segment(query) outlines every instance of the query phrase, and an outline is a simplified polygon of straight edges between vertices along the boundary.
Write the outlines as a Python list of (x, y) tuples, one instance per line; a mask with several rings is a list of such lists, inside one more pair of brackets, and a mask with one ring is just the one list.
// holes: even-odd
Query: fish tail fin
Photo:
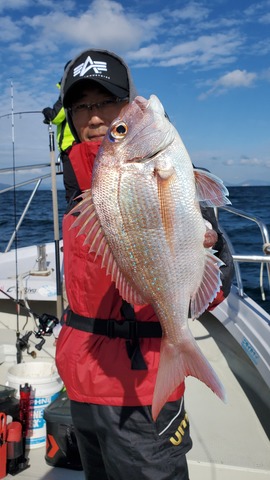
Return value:
[(183, 343), (176, 345), (169, 343), (166, 339), (162, 339), (160, 353), (160, 360), (152, 404), (152, 415), (154, 422), (160, 411), (170, 396), (174, 391), (184, 380), (188, 376), (193, 376), (205, 383), (219, 398), (226, 402), (226, 396), (224, 388), (212, 367), (199, 348), (191, 334), (190, 335), (189, 341), (184, 344)]

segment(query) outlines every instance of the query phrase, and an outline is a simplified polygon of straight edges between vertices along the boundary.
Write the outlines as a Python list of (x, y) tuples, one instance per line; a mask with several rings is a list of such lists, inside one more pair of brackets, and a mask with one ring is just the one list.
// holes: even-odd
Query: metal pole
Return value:
[(27, 212), (29, 208), (33, 198), (41, 182), (41, 179), (39, 179), (39, 180), (35, 186), (33, 191), (24, 209), (23, 213), (22, 213), (13, 233), (5, 250), (5, 253), (9, 251), (13, 242), (15, 237), (17, 234)]
[(11, 82), (11, 117), (12, 139), (12, 145), (13, 167), (13, 181), (14, 203), (14, 212), (15, 236), (15, 258), (16, 280), (16, 358), (18, 365), (22, 360), (22, 352), (19, 345), (20, 332), (19, 329), (19, 317), (20, 311), (18, 299), (19, 299), (18, 273), (18, 256), (17, 252), (18, 246), (16, 227), (17, 214), (16, 201), (16, 187), (15, 189), (16, 181), (16, 177), (15, 154), (15, 135), (14, 112), (14, 101), (13, 86), (13, 82)]
[(56, 275), (56, 288), (57, 296), (56, 313), (59, 320), (62, 314), (63, 308), (62, 297), (61, 278), (60, 269), (61, 271), (60, 260), (59, 235), (59, 227), (58, 204), (56, 178), (55, 155), (55, 151), (54, 132), (50, 123), (49, 126), (49, 143), (51, 163), (51, 172), (52, 194), (53, 212), (54, 234), (55, 249)]

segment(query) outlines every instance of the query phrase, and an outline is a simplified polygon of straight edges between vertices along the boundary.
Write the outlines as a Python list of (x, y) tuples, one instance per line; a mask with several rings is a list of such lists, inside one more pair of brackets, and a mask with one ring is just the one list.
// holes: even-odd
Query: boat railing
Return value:
[[(28, 185), (34, 184), (33, 188), (30, 195), (20, 216), (13, 231), (6, 247), (4, 253), (8, 252), (11, 248), (18, 232), (23, 221), (31, 205), (33, 199), (35, 195), (43, 180), (51, 177), (51, 173), (46, 173), (48, 174), (43, 174), (38, 177), (33, 178), (16, 184), (11, 186), (6, 187), (0, 190), (0, 194), (3, 194), (9, 191), (13, 191), (19, 188), (24, 187)], [(39, 167), (42, 168), (47, 167), (51, 167), (51, 163), (43, 163), (45, 164), (31, 165), (16, 167), (16, 170), (26, 170)], [(60, 159), (58, 158), (55, 164), (57, 169), (56, 174), (61, 174)], [(11, 172), (13, 168), (3, 168), (5, 169), (0, 169), (0, 173), (4, 173)]]
[(234, 208), (230, 206), (223, 206), (216, 210), (217, 219), (219, 216), (219, 209), (224, 210), (234, 215), (242, 217), (257, 224), (258, 228), (259, 227), (262, 239), (262, 246), (263, 254), (261, 255), (237, 254), (231, 241), (225, 230), (223, 233), (227, 241), (231, 251), (233, 257), (235, 270), (235, 274), (239, 295), (243, 297), (244, 295), (244, 291), (242, 279), (239, 264), (243, 262), (250, 263), (258, 263), (261, 265), (260, 272), (260, 287), (263, 300), (265, 300), (265, 296), (263, 284), (263, 272), (264, 266), (266, 266), (268, 281), (269, 289), (270, 287), (270, 247), (269, 234), (268, 229), (264, 222), (259, 218), (251, 214), (241, 210)]

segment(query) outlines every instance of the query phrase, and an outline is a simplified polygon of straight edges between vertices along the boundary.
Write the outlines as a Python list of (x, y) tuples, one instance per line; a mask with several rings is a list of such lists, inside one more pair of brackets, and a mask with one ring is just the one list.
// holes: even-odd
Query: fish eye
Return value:
[(128, 127), (126, 123), (124, 122), (120, 122), (113, 125), (110, 132), (110, 136), (112, 140), (122, 140), (126, 136), (128, 131)]

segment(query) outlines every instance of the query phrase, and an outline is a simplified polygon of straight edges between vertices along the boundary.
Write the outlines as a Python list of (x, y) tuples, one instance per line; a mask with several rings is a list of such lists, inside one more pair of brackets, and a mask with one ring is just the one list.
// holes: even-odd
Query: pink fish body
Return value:
[(195, 341), (188, 326), (189, 308), (192, 318), (198, 317), (214, 299), (221, 286), (219, 267), (221, 263), (212, 250), (204, 248), (203, 244), (206, 227), (200, 211), (200, 201), (209, 206), (218, 206), (228, 203), (227, 190), (220, 179), (205, 171), (194, 170), (189, 156), (177, 131), (166, 117), (162, 105), (156, 96), (152, 95), (149, 100), (139, 97), (122, 110), (121, 114), (112, 124), (103, 141), (94, 165), (91, 190), (83, 192), (83, 200), (75, 209), (81, 213), (73, 225), (80, 225), (79, 234), (86, 234), (85, 243), (89, 243), (90, 250), (103, 257), (102, 264), (115, 282), (123, 298), (132, 304), (151, 304), (162, 326), (163, 336), (161, 342), (160, 359), (152, 405), (152, 413), (154, 420), (170, 395), (184, 380), (186, 376), (191, 375), (201, 380), (221, 398), (225, 397), (224, 389), (217, 376)]

